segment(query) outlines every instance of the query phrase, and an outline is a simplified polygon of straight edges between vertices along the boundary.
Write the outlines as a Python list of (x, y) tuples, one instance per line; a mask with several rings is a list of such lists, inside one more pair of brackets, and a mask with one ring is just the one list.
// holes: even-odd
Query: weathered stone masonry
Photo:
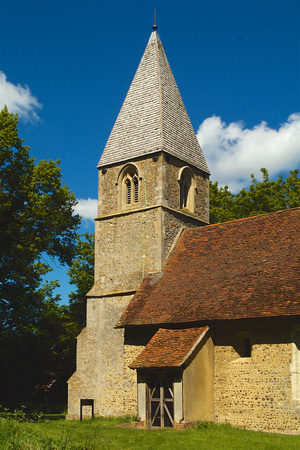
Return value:
[[(182, 229), (208, 224), (209, 171), (186, 111), (157, 33), (153, 32), (142, 59), (99, 163), (98, 213), (95, 230), (95, 285), (88, 294), (87, 305), (87, 326), (78, 337), (77, 356), (77, 369), (69, 382), (68, 418), (79, 418), (80, 399), (93, 399), (95, 415), (110, 415), (135, 414), (137, 409), (136, 392), (136, 373), (127, 367), (151, 337), (151, 333), (145, 338), (140, 336), (135, 339), (125, 331), (114, 327), (146, 274), (160, 271), (176, 237)], [(190, 191), (192, 208), (180, 208), (181, 188), (180, 172), (183, 168), (188, 168), (192, 183)], [(133, 195), (123, 180), (127, 172), (136, 178), (131, 188), (137, 190)]]
[[(153, 31), (135, 76), (99, 162), (98, 209), (95, 230), (95, 283), (87, 298), (87, 326), (78, 337), (77, 354), (77, 369), (69, 381), (68, 418), (79, 418), (81, 401), (93, 402), (95, 415), (138, 414), (140, 424), (149, 427), (184, 427), (187, 423), (203, 420), (225, 422), (255, 430), (300, 434), (300, 351), (299, 262), (300, 208), (206, 227), (209, 216), (209, 172), (202, 152), (184, 106), (157, 32)], [(92, 413), (89, 405), (83, 407), (83, 416), (88, 417)]]
[[(291, 367), (293, 359), (292, 351), (293, 343), (292, 331), (298, 322), (294, 320), (279, 321), (275, 320), (262, 323), (260, 321), (235, 324), (219, 325), (215, 332), (215, 376), (214, 381), (215, 401), (215, 420), (219, 422), (227, 421), (234, 425), (243, 426), (249, 429), (288, 433), (300, 432), (300, 409), (292, 397), (292, 374)], [(241, 336), (250, 336), (252, 343), (251, 357), (242, 357), (239, 352)]]

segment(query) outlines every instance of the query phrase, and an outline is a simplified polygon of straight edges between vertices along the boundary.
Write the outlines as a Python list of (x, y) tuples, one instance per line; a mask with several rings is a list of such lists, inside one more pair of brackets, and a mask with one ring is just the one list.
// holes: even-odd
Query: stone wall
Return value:
[(184, 422), (186, 423), (206, 420), (209, 421), (214, 421), (214, 405), (213, 401), (214, 395), (213, 393), (214, 385), (213, 381), (214, 377), (214, 348), (212, 338), (208, 333), (203, 339), (196, 350), (186, 363), (187, 366), (183, 373), (183, 390), (184, 412)]
[(137, 415), (138, 410), (137, 399), (137, 371), (128, 367), (132, 362), (141, 352), (155, 333), (157, 329), (156, 327), (143, 327), (143, 329), (135, 328), (130, 329), (126, 329), (124, 341), (124, 402), (126, 413), (134, 416)]
[[(137, 169), (139, 180), (139, 201), (131, 205), (122, 204), (120, 192), (121, 188), (121, 177), (122, 171), (129, 165), (126, 163), (106, 168), (104, 172), (100, 169), (99, 174), (98, 194), (99, 198), (98, 207), (98, 217), (108, 216), (127, 211), (132, 211), (151, 206), (162, 205), (176, 210), (180, 210), (180, 192), (179, 179), (180, 169), (187, 167), (186, 163), (173, 156), (165, 154), (158, 154), (156, 158), (148, 157), (142, 160), (138, 159), (129, 163)], [(193, 166), (189, 166), (194, 175), (195, 185), (195, 208), (191, 215), (198, 219), (208, 223), (209, 219), (209, 184), (208, 175)]]
[(120, 215), (116, 215), (107, 219), (97, 221), (95, 237), (96, 242), (95, 255), (95, 285), (92, 295), (105, 295), (120, 292), (133, 291), (137, 289), (142, 280), (143, 274), (160, 270), (162, 262), (161, 247), (161, 212), (158, 208), (145, 211), (140, 210), (130, 214)]
[[(285, 320), (272, 321), (242, 322), (236, 324), (217, 326), (215, 334), (215, 376), (214, 380), (215, 400), (215, 419), (218, 423), (227, 421), (234, 425), (254, 430), (295, 434), (300, 433), (300, 411), (293, 399), (291, 366), (293, 359), (292, 349), (293, 351), (292, 333), (295, 323)], [(251, 339), (252, 346), (251, 357), (243, 357), (242, 340), (247, 337)]]
[(132, 163), (138, 172), (139, 180), (139, 198), (137, 202), (128, 205), (122, 203), (122, 196), (120, 192), (122, 185), (121, 174), (128, 164), (124, 164), (107, 168), (104, 172), (99, 171), (99, 216), (96, 222), (95, 238), (96, 242), (95, 261), (95, 285), (90, 295), (104, 295), (136, 290), (145, 274), (159, 271), (167, 254), (181, 228), (204, 225), (208, 220), (208, 200), (209, 184), (208, 179), (199, 169), (193, 168), (195, 180), (195, 208), (194, 212), (180, 210), (180, 191), (178, 177), (181, 169), (186, 164), (172, 156), (160, 154), (155, 158), (149, 157), (144, 160), (137, 160)]
[(79, 418), (80, 399), (94, 399), (95, 415), (105, 415), (137, 414), (136, 373), (127, 367), (147, 342), (124, 340), (124, 330), (114, 327), (146, 274), (160, 271), (164, 261), (177, 235), (182, 228), (203, 225), (208, 218), (208, 180), (200, 170), (194, 168), (195, 184), (195, 211), (182, 211), (180, 207), (178, 173), (185, 163), (175, 158), (166, 158), (162, 152), (155, 157), (139, 158), (129, 163), (137, 170), (139, 181), (138, 201), (127, 204), (123, 200), (122, 172), (128, 167), (127, 163), (111, 166), (99, 171), (99, 191), (98, 214), (95, 230), (95, 284), (88, 294), (87, 309), (87, 326), (78, 337), (77, 352), (77, 370), (69, 381), (69, 397), (68, 418)]
[(68, 419), (78, 418), (80, 410), (80, 399), (94, 399), (95, 415), (120, 415), (127, 414), (127, 406), (124, 402), (124, 386), (123, 382), (124, 374), (124, 330), (115, 328), (116, 321), (121, 315), (132, 296), (118, 296), (120, 297), (89, 298), (87, 305), (87, 326), (78, 337), (77, 344), (77, 370), (69, 380), (68, 413)]
[(159, 161), (154, 162), (153, 158), (149, 157), (142, 160), (140, 159), (133, 161), (130, 164), (135, 167), (138, 173), (139, 181), (139, 197), (138, 202), (131, 205), (122, 204), (121, 199), (120, 191), (122, 187), (121, 179), (122, 172), (128, 165), (128, 163), (108, 167), (104, 172), (100, 169), (99, 173), (98, 196), (98, 217), (117, 214), (115, 213), (130, 211), (161, 203), (162, 191), (162, 182), (161, 177), (162, 171), (161, 156)]
[(184, 211), (193, 216), (207, 223), (209, 222), (209, 181), (208, 176), (198, 169), (192, 166), (189, 166), (174, 156), (164, 155), (163, 173), (164, 185), (164, 205), (174, 209), (179, 209), (180, 201), (180, 187), (179, 180), (180, 170), (184, 167), (190, 167), (194, 177), (194, 193), (193, 191), (194, 199), (194, 211), (192, 212)]

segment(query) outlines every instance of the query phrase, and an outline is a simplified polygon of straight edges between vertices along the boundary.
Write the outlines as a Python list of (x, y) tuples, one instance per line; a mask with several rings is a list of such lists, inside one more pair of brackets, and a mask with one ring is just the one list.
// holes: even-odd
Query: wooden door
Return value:
[(174, 424), (174, 400), (173, 377), (171, 373), (157, 372), (153, 372), (149, 374), (148, 391), (148, 423), (151, 428), (159, 427), (160, 428), (172, 428)]

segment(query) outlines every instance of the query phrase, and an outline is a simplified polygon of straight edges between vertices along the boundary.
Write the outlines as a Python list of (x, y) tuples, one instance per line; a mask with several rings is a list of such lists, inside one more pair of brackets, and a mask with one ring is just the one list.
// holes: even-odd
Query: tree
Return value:
[(60, 334), (59, 340), (53, 349), (51, 364), (48, 364), (48, 368), (52, 367), (52, 373), (55, 379), (61, 379), (65, 381), (70, 377), (75, 370), (76, 354), (76, 337), (84, 327), (86, 322), (86, 295), (93, 286), (94, 276), (94, 234), (85, 233), (77, 236), (77, 242), (73, 261), (68, 272), (70, 279), (70, 284), (76, 285), (76, 290), (69, 294), (69, 305), (63, 310), (63, 328)]
[(85, 325), (86, 315), (86, 296), (90, 289), (92, 288), (94, 280), (94, 234), (86, 233), (77, 237), (77, 242), (75, 256), (68, 272), (70, 279), (70, 283), (77, 287), (76, 291), (69, 293), (70, 304), (69, 308), (71, 321), (78, 326), (77, 335)]
[(215, 223), (257, 215), (300, 206), (300, 171), (297, 169), (291, 170), (285, 179), (283, 173), (275, 181), (270, 179), (267, 169), (263, 168), (261, 170), (263, 177), (262, 181), (257, 181), (252, 173), (251, 178), (251, 183), (248, 189), (244, 188), (237, 194), (233, 194), (228, 190), (228, 186), (219, 188), (217, 182), (211, 183), (210, 194), (210, 222)]
[(236, 214), (234, 202), (234, 196), (229, 190), (227, 185), (223, 188), (224, 187), (219, 188), (218, 182), (210, 183), (210, 207), (209, 211), (210, 215), (210, 224), (232, 220), (236, 219)]
[[(72, 212), (77, 199), (67, 186), (62, 185), (59, 161), (42, 161), (38, 163), (29, 155), (29, 149), (18, 136), (18, 115), (10, 114), (6, 107), (0, 113), (0, 297), (0, 355), (5, 372), (5, 383), (1, 382), (2, 394), (12, 395), (24, 384), (25, 372), (34, 374), (34, 368), (40, 365), (38, 358), (44, 359), (43, 355), (50, 352), (54, 337), (53, 333), (42, 339), (47, 334), (50, 315), (58, 308), (57, 297), (53, 297), (54, 282), (42, 285), (42, 277), (52, 268), (45, 260), (46, 254), (51, 260), (56, 259), (62, 264), (70, 264), (75, 251), (76, 233), (80, 223), (80, 217)], [(36, 381), (36, 377), (31, 375), (31, 381), (27, 387), (30, 391)], [(55, 322), (58, 327), (63, 323), (59, 320)], [(10, 363), (15, 357), (14, 366)]]

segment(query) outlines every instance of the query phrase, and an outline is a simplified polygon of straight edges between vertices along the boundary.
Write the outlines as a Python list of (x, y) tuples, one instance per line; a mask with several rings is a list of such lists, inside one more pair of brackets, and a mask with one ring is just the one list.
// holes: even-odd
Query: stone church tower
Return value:
[(98, 215), (95, 228), (95, 284), (87, 296), (87, 327), (78, 335), (77, 352), (77, 370), (69, 380), (68, 419), (79, 418), (81, 411), (85, 417), (93, 411), (95, 415), (113, 415), (136, 414), (136, 373), (127, 367), (152, 336), (151, 331), (143, 336), (135, 336), (135, 329), (130, 332), (115, 328), (121, 315), (146, 274), (159, 272), (175, 240), (182, 228), (205, 225), (209, 219), (209, 170), (189, 119), (158, 34), (155, 25), (143, 56), (99, 162)]

